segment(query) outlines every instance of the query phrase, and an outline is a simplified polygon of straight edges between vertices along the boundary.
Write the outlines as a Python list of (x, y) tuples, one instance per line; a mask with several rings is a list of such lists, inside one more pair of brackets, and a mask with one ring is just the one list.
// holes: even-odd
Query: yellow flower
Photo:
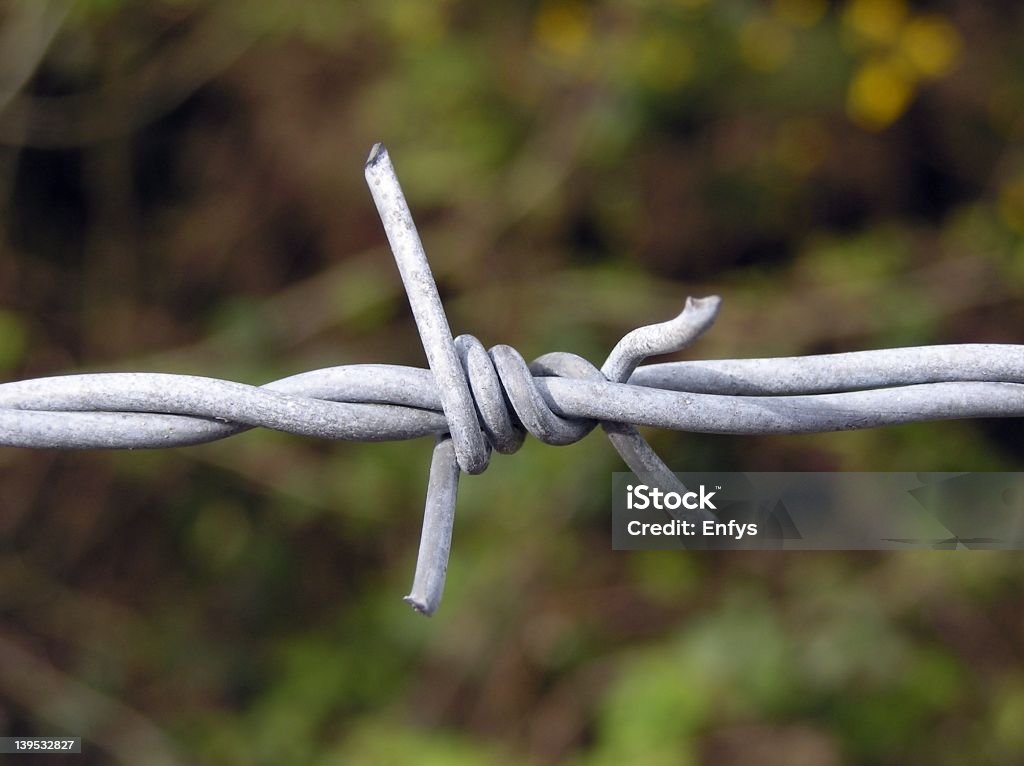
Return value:
[(905, 0), (851, 0), (844, 9), (843, 20), (844, 24), (862, 38), (877, 44), (890, 44), (896, 41), (907, 16), (907, 8)]
[(914, 95), (915, 77), (911, 70), (894, 58), (873, 58), (864, 63), (856, 72), (849, 86), (846, 107), (848, 116), (859, 125), (870, 130), (881, 130), (890, 125), (904, 113)]
[(579, 0), (548, 0), (540, 6), (534, 21), (534, 35), (542, 46), (565, 58), (574, 58), (580, 54), (590, 37), (592, 24), (591, 14), (587, 5)]
[(900, 39), (900, 48), (903, 54), (919, 74), (924, 77), (939, 77), (948, 73), (957, 63), (963, 45), (959, 32), (948, 20), (936, 15), (922, 15), (911, 19), (903, 30)]

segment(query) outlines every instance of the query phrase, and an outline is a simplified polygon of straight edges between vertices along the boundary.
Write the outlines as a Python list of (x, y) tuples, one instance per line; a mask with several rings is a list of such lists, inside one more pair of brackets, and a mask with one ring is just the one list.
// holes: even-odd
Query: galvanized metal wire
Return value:
[(618, 343), (600, 369), (576, 354), (549, 353), (528, 364), (514, 348), (502, 344), (488, 349), (470, 334), (453, 338), (418, 233), (386, 149), (378, 143), (366, 164), (366, 177), (389, 239), (425, 351), (429, 369), (380, 364), (348, 365), (312, 371), (257, 386), (197, 376), (142, 373), (68, 375), (0, 384), (0, 446), (39, 448), (162, 448), (211, 442), (257, 427), (325, 439), (375, 442), (435, 436), (420, 553), (409, 603), (426, 615), (436, 611), (444, 586), (460, 474), (485, 471), (492, 449), (512, 454), (528, 434), (548, 444), (567, 445), (582, 439), (599, 423), (628, 466), (641, 478), (671, 488), (679, 482), (637, 431), (637, 426), (720, 434), (804, 433), (856, 429), (930, 420), (1024, 416), (1024, 346), (993, 344), (946, 345), (785, 358), (692, 361), (642, 365), (646, 357), (682, 350), (712, 325), (721, 303), (717, 296), (689, 300), (677, 318), (630, 332)]

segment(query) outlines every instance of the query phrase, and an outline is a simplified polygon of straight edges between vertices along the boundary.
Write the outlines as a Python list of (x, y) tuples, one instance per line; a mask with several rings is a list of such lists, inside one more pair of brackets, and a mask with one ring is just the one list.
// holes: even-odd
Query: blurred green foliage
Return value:
[[(4, 184), (0, 269), (0, 369), (7, 380), (84, 369), (156, 369), (259, 382), (313, 367), (359, 362), (424, 363), (361, 171), (372, 142), (388, 143), (424, 237), (454, 330), (516, 345), (527, 357), (562, 348), (598, 361), (627, 329), (673, 315), (687, 294), (721, 293), (722, 318), (689, 354), (710, 357), (811, 353), (939, 342), (1021, 342), (1024, 323), (1024, 78), (1017, 36), (1024, 10), (1017, 2), (865, 0), (545, 0), (529, 3), (302, 0), (78, 0), (49, 46), (32, 48), (41, 0), (21, 0), (4, 6), (11, 61), (35, 74), (0, 105), (0, 177)], [(617, 459), (597, 435), (564, 450), (533, 443), (463, 483), (446, 601), (433, 621), (414, 617), (399, 600), (412, 572), (429, 450), (425, 443), (344, 445), (255, 432), (215, 444), (163, 453), (0, 452), (0, 734), (84, 735), (82, 763), (415, 764), (1017, 764), (1024, 746), (1023, 562), (1013, 554), (624, 554), (608, 550), (609, 481)], [(671, 467), (693, 470), (1017, 470), (1024, 459), (1019, 423), (953, 422), (791, 438), (650, 434)]]

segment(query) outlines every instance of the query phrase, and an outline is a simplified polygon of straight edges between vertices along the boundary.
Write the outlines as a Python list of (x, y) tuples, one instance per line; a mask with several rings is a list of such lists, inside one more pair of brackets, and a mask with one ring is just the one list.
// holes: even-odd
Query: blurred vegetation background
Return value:
[[(688, 354), (692, 358), (813, 353), (945, 342), (1024, 342), (1024, 6), (1012, 0), (732, 0), (544, 0), (540, 3), (299, 0), (9, 0), (0, 7), (0, 374), (6, 380), (83, 370), (147, 370), (204, 374), (255, 383), (315, 367), (364, 362), (426, 364), (361, 169), (374, 141), (388, 144), (423, 234), (454, 330), (516, 345), (527, 356), (569, 350), (599, 362), (624, 331), (675, 315), (687, 295), (722, 294), (721, 320)], [(430, 449), (427, 442), (351, 446), (254, 431), (218, 444), (156, 453), (0, 451), (0, 735), (83, 735), (82, 764), (820, 764), (1016, 764), (1024, 751), (1024, 564), (1016, 553), (614, 553), (609, 550), (609, 478), (620, 462), (599, 435), (563, 450), (532, 443), (463, 484), (446, 600), (434, 620), (417, 617), (399, 600), (411, 579)], [(1022, 470), (1024, 451), (1019, 422), (951, 422), (812, 436), (746, 438), (652, 432), (654, 446), (676, 470)]]

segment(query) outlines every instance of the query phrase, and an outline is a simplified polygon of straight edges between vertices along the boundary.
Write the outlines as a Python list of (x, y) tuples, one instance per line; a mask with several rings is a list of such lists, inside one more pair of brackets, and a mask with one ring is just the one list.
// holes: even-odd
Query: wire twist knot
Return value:
[[(491, 449), (512, 454), (523, 444), (524, 430), (547, 444), (566, 445), (580, 440), (596, 426), (598, 421), (567, 418), (555, 412), (540, 391), (535, 376), (565, 377), (600, 382), (624, 382), (647, 356), (680, 350), (709, 328), (721, 304), (718, 296), (687, 300), (684, 310), (673, 320), (640, 328), (626, 335), (615, 347), (600, 370), (582, 357), (562, 352), (546, 354), (529, 365), (513, 347), (499, 344), (488, 351), (472, 334), (453, 338), (418, 232), (386, 149), (380, 143), (374, 146), (365, 165), (366, 177), (393, 252), (449, 427), (449, 433), (440, 437), (434, 452), (427, 495), (423, 533), (413, 588), (407, 599), (417, 610), (430, 615), (439, 605), (449, 554), (459, 470), (472, 474), (480, 473), (488, 467)], [(614, 447), (637, 475), (676, 488), (680, 483), (634, 427), (618, 423), (602, 423)]]

